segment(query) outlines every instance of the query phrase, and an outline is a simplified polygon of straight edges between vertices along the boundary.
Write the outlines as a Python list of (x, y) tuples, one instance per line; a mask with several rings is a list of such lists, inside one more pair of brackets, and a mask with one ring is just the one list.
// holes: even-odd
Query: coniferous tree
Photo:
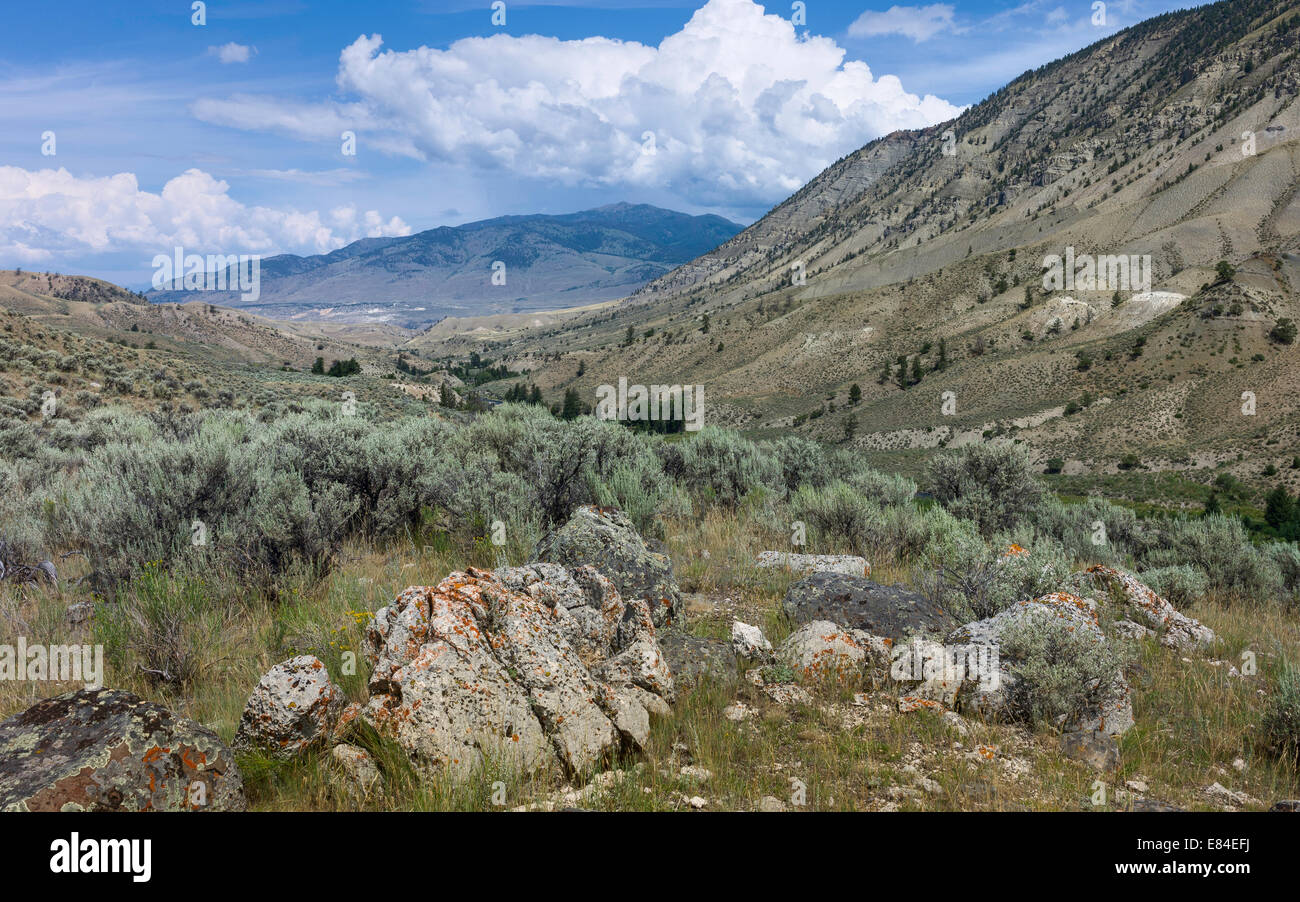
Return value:
[(581, 412), (581, 403), (580, 396), (576, 388), (569, 388), (565, 393), (560, 417), (565, 420), (572, 420), (577, 418)]

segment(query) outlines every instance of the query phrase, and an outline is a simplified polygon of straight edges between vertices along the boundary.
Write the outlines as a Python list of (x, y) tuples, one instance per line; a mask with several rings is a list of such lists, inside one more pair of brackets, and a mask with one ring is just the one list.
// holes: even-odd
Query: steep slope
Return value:
[[(244, 308), (282, 319), (297, 315), (356, 322), (383, 322), (405, 325), (427, 324), (447, 315), (477, 315), (574, 306), (624, 297), (638, 287), (734, 236), (741, 227), (717, 216), (691, 216), (646, 205), (617, 204), (579, 213), (557, 216), (513, 216), (426, 231), (406, 238), (365, 239), (328, 254), (311, 257), (283, 255), (261, 261), (261, 297), (244, 302), (236, 292), (206, 292), (204, 298), (213, 303)], [(148, 296), (154, 301), (185, 302), (193, 296), (181, 291), (153, 291)]]
[[(505, 341), (447, 340), (443, 352), (476, 350), (502, 356), (551, 394), (576, 385), (590, 402), (599, 384), (618, 380), (705, 383), (711, 421), (775, 434), (793, 431), (912, 461), (935, 447), (989, 435), (1021, 440), (1075, 472), (1111, 473), (1127, 453), (1141, 454), (1150, 468), (1228, 467), (1247, 476), (1290, 460), (1300, 436), (1296, 386), (1300, 347), (1274, 338), (1279, 319), (1300, 319), (1293, 287), (1300, 276), (1300, 204), (1296, 198), (1300, 124), (1297, 2), (1234, 0), (1150, 20), (1016, 80), (950, 124), (887, 136), (842, 159), (738, 237), (643, 288), (627, 302)], [(1069, 255), (1135, 255), (1149, 262), (1150, 281), (1071, 290), (1044, 283), (1045, 262)], [(1259, 400), (1255, 414), (1241, 413), (1243, 391)], [(1220, 278), (1219, 261), (1237, 265), (1236, 276)], [(863, 399), (850, 408), (849, 389), (857, 383)]]

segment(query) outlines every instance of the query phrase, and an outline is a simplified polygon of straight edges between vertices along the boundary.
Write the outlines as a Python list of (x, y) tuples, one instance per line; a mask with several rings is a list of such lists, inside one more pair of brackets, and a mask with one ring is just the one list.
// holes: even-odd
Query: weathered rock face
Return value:
[(749, 660), (761, 662), (769, 662), (773, 656), (773, 650), (770, 642), (764, 635), (759, 627), (747, 624), (740, 621), (733, 621), (731, 629), (731, 639), (733, 649), (737, 656)]
[(623, 599), (643, 599), (648, 605), (655, 624), (662, 625), (677, 617), (682, 599), (668, 556), (651, 550), (625, 515), (616, 509), (583, 506), (576, 509), (567, 522), (540, 541), (533, 555), (534, 561), (558, 564), (571, 568), (589, 565), (609, 578)]
[(659, 644), (678, 687), (695, 685), (706, 679), (713, 679), (723, 682), (736, 682), (739, 674), (734, 647), (730, 641), (693, 636), (674, 629), (658, 633)]
[(418, 765), (465, 776), (489, 758), (528, 773), (557, 761), (573, 773), (596, 766), (620, 745), (639, 747), (649, 739), (649, 714), (664, 714), (675, 690), (672, 675), (658, 645), (648, 605), (641, 600), (623, 601), (610, 582), (589, 568), (564, 569), (544, 566), (504, 569), (497, 574), (473, 569), (452, 574), (435, 587), (411, 587), (377, 613), (366, 633), (364, 651), (372, 666), (367, 719), (406, 748)]
[(843, 628), (829, 621), (812, 621), (791, 634), (776, 651), (776, 660), (792, 668), (800, 679), (811, 682), (847, 683), (862, 677), (870, 686), (883, 683), (889, 673), (891, 641), (871, 635), (861, 630)]
[(863, 630), (874, 635), (900, 641), (915, 636), (945, 636), (959, 625), (956, 620), (924, 596), (901, 587), (880, 585), (864, 577), (822, 572), (813, 574), (791, 585), (783, 601), (783, 608), (794, 623), (802, 624), (817, 620), (827, 620), (848, 628)]
[(1161, 634), (1161, 643), (1168, 646), (1187, 649), (1212, 645), (1218, 638), (1212, 629), (1176, 610), (1172, 604), (1129, 573), (1113, 567), (1099, 565), (1090, 568), (1078, 577), (1089, 578), (1099, 588), (1117, 588), (1128, 612)]
[(247, 702), (234, 741), (236, 750), (259, 749), (276, 758), (291, 758), (310, 746), (328, 742), (336, 728), (346, 705), (345, 694), (330, 679), (323, 662), (313, 656), (303, 655), (277, 664), (262, 677)]
[[(964, 680), (953, 699), (960, 710), (977, 712), (989, 720), (1007, 719), (1011, 715), (1010, 702), (1017, 679), (1009, 666), (1015, 663), (1001, 653), (1002, 632), (1014, 624), (1021, 624), (1029, 617), (1050, 616), (1058, 618), (1102, 644), (1107, 641), (1100, 628), (1094, 602), (1065, 592), (1056, 592), (1028, 601), (1022, 601), (991, 617), (962, 626), (949, 635), (947, 645), (990, 646), (997, 649), (998, 672), (995, 680)], [(1130, 687), (1120, 673), (1116, 675), (1098, 710), (1088, 712), (1074, 723), (1062, 725), (1066, 732), (1103, 732), (1115, 737), (1126, 732), (1134, 725)]]
[(102, 689), (77, 691), (47, 699), (0, 723), (0, 811), (110, 810), (115, 811), (237, 811), (246, 809), (243, 781), (230, 750), (210, 730), (126, 692)]
[(859, 556), (849, 555), (818, 555), (771, 551), (764, 551), (759, 554), (756, 563), (759, 568), (783, 568), (802, 575), (817, 573), (836, 573), (851, 576), (864, 577), (870, 572), (870, 566), (866, 559)]

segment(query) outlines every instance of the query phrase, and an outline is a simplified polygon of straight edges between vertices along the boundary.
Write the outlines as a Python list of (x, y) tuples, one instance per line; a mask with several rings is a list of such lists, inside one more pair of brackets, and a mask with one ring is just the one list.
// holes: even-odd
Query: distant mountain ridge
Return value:
[(478, 315), (571, 307), (620, 298), (734, 237), (742, 227), (716, 215), (690, 215), (643, 204), (620, 203), (570, 214), (506, 216), (452, 227), (440, 227), (404, 237), (363, 239), (330, 253), (316, 256), (279, 255), (261, 260), (261, 296), (245, 304), (236, 292), (153, 291), (147, 294), (153, 302), (184, 302), (195, 300), (252, 310), (280, 318), (328, 318), (388, 321), (410, 325), (427, 324), (448, 315)]

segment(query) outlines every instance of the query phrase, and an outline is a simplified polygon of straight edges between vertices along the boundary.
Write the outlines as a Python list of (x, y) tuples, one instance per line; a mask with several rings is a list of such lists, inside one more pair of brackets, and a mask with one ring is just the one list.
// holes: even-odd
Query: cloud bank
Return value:
[(323, 254), (360, 238), (408, 235), (411, 229), (397, 216), (385, 221), (376, 210), (361, 212), (349, 205), (336, 207), (324, 214), (245, 205), (228, 195), (228, 184), (198, 169), (190, 169), (168, 181), (158, 194), (140, 190), (135, 174), (121, 173), (105, 177), (76, 177), (64, 168), (30, 171), (14, 166), (0, 166), (0, 255), (25, 263), (41, 263), (67, 254), (106, 253), (137, 250), (149, 255), (165, 252), (178, 245), (197, 253), (276, 253), (289, 250)]
[(247, 95), (196, 101), (191, 110), (202, 120), (243, 129), (276, 131), (315, 141), (338, 143), (343, 129), (357, 132), (358, 154), (374, 151), (571, 184), (663, 188), (695, 203), (766, 204), (782, 199), (839, 157), (892, 130), (928, 126), (957, 116), (962, 109), (934, 96), (909, 94), (894, 75), (875, 77), (865, 62), (845, 60), (845, 51), (829, 38), (800, 35), (787, 19), (767, 14), (753, 0), (709, 0), (681, 30), (654, 47), (600, 37), (575, 40), (501, 34), (458, 40), (445, 49), (384, 50), (381, 35), (361, 36), (341, 52), (336, 82), (348, 99), (314, 103)]

